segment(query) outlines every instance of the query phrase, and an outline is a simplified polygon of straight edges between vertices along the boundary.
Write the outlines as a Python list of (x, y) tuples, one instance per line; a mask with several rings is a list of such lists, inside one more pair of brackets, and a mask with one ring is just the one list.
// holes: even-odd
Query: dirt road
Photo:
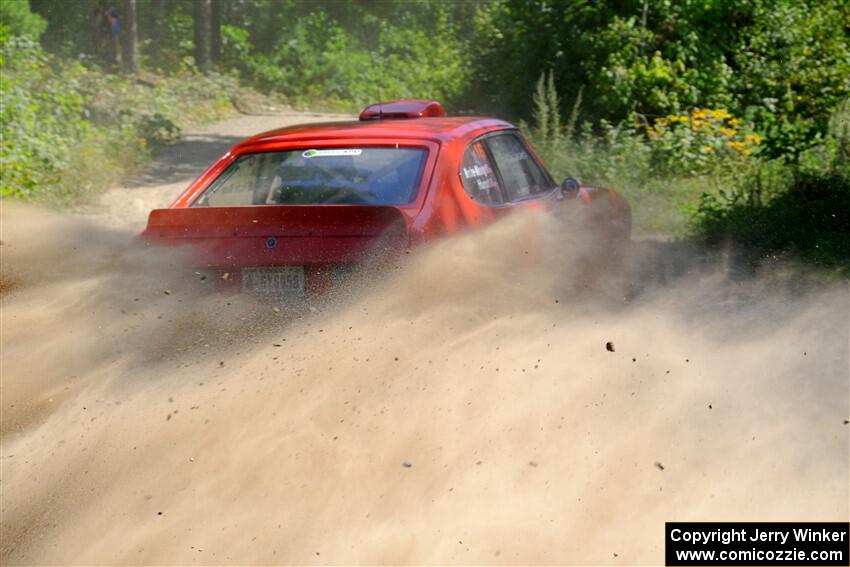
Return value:
[[(566, 253), (559, 265), (528, 266), (525, 223), (547, 220), (516, 215), (481, 232), (447, 240), (413, 254), (405, 268), (363, 291), (298, 318), (242, 295), (208, 294), (180, 256), (129, 244), (150, 208), (166, 204), (237, 137), (305, 116), (240, 118), (193, 134), (138, 179), (109, 193), (88, 219), (3, 205), (0, 371), (0, 564), (614, 564), (662, 564), (664, 521), (846, 521), (850, 514), (848, 369), (850, 365), (850, 300), (845, 286), (804, 290), (770, 278), (735, 279), (721, 268), (669, 279), (628, 302), (616, 295), (564, 285), (576, 268)], [(573, 236), (550, 226), (558, 242), (578, 246)]]

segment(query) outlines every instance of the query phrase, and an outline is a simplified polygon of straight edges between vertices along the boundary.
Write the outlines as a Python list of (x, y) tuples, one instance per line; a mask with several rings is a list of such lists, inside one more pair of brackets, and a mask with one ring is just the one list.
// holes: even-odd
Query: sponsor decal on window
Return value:
[(357, 149), (347, 148), (345, 149), (326, 149), (322, 150), (312, 149), (306, 150), (302, 153), (302, 157), (307, 158), (338, 156), (358, 156), (362, 154), (362, 149)]

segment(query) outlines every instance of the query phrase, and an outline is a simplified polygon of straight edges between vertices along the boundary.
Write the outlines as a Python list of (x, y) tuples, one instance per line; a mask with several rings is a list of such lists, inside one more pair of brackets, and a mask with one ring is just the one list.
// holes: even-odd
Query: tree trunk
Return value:
[(211, 0), (194, 0), (194, 27), (195, 61), (199, 70), (205, 73), (209, 70), (210, 58)]
[(210, 58), (213, 63), (219, 63), (221, 54), (221, 19), (223, 4), (223, 0), (211, 0), (211, 15), (210, 38)]
[(161, 53), (161, 46), (164, 36), (162, 29), (166, 24), (165, 13), (165, 0), (151, 0), (149, 18), (150, 25), (148, 30), (147, 37), (151, 39), (151, 46), (155, 54)]
[(136, 0), (124, 0), (125, 24), (125, 28), (124, 35), (125, 39), (124, 46), (126, 66), (129, 71), (134, 74), (138, 73), (138, 59), (137, 55), (138, 51), (137, 44), (138, 29), (136, 7)]

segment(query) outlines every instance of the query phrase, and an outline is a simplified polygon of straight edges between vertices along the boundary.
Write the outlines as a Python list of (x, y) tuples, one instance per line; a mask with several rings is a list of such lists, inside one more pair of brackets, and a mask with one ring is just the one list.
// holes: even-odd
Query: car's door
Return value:
[(468, 208), (467, 221), (475, 227), (495, 220), (516, 209), (549, 209), (557, 205), (560, 194), (556, 184), (515, 128), (488, 133), (469, 142), (464, 152), (459, 173), (465, 194), (477, 205)]
[[(555, 204), (559, 192), (555, 183), (516, 131), (505, 131), (489, 135), (482, 139), (492, 160), (501, 193), (504, 197), (503, 211), (521, 208), (528, 209), (547, 209)], [(523, 224), (523, 234), (517, 236), (527, 245), (525, 261), (532, 265), (540, 265), (546, 262), (547, 239), (546, 220), (539, 217), (531, 217), (528, 222)]]
[[(496, 207), (499, 213), (518, 208), (552, 210), (561, 211), (555, 217), (568, 222), (572, 227), (595, 232), (599, 238), (608, 241), (628, 239), (631, 231), (631, 214), (627, 203), (614, 191), (607, 189), (579, 187), (573, 198), (565, 198), (563, 192), (543, 166), (534, 152), (516, 130), (506, 130), (488, 134), (474, 141), (469, 148), (480, 148), (477, 153), (485, 153), (492, 173), (498, 184), (499, 204), (485, 202), (467, 189), (467, 193), (481, 203)], [(491, 184), (488, 177), (487, 186)]]

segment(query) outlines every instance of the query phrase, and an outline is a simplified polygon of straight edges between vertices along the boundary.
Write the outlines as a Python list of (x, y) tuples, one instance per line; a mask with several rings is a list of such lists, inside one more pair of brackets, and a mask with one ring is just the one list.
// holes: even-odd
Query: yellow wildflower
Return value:
[(743, 142), (737, 141), (728, 141), (726, 145), (735, 151), (744, 155), (748, 155), (752, 154), (752, 149), (747, 145)]

